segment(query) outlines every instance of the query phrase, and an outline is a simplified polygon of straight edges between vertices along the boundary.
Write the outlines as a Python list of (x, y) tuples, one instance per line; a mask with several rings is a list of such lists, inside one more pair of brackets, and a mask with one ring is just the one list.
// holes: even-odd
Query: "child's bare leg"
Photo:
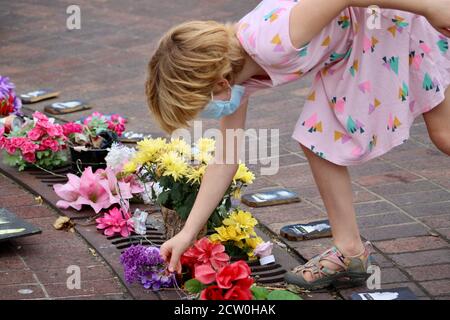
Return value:
[[(316, 183), (326, 208), (332, 231), (334, 243), (339, 250), (346, 256), (352, 256), (360, 254), (364, 248), (360, 235), (356, 219), (356, 215), (353, 203), (353, 195), (350, 178), (347, 167), (339, 166), (321, 158), (308, 149), (303, 146), (301, 146), (309, 162)], [(334, 264), (324, 260), (323, 264), (327, 267), (335, 270), (339, 268)], [(312, 276), (310, 273), (305, 273), (305, 280), (310, 281)], [(307, 278), (309, 274), (310, 279)]]
[(437, 148), (446, 154), (450, 156), (450, 86), (446, 92), (446, 99), (438, 106), (423, 115), (424, 119), (425, 120), (430, 138)]

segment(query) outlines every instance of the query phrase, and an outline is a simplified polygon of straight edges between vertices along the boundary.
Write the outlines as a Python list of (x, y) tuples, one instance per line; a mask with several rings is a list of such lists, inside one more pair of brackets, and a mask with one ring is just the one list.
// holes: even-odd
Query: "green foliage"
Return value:
[(251, 289), (254, 299), (255, 300), (267, 300), (267, 298), (269, 294), (269, 290), (263, 287), (253, 286)]
[(270, 292), (267, 297), (267, 300), (302, 300), (299, 296), (293, 293), (286, 290), (275, 290), (271, 292)]
[(205, 287), (204, 285), (197, 280), (195, 279), (191, 279), (187, 281), (186, 281), (184, 285), (184, 287), (189, 293), (194, 294), (200, 293)]

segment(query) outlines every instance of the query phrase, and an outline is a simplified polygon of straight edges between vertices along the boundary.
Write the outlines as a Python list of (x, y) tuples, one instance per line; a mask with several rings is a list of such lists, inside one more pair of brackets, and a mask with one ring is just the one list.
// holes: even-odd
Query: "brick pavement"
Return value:
[[(49, 86), (63, 91), (61, 99), (82, 98), (94, 104), (98, 110), (106, 112), (121, 112), (129, 117), (131, 129), (156, 134), (162, 134), (148, 114), (143, 91), (147, 63), (159, 35), (175, 23), (190, 19), (236, 20), (257, 4), (258, 0), (246, 1), (209, 1), (205, 0), (147, 1), (142, 0), (129, 2), (116, 0), (98, 3), (85, 0), (77, 1), (82, 11), (82, 30), (69, 32), (65, 28), (65, 9), (72, 1), (45, 1), (17, 0), (4, 3), (0, 15), (0, 74), (10, 76), (17, 85), (19, 92)], [(428, 138), (423, 120), (418, 118), (412, 128), (411, 137), (407, 142), (389, 153), (363, 165), (350, 168), (354, 189), (358, 220), (364, 237), (374, 243), (377, 261), (383, 268), (383, 287), (408, 286), (424, 299), (450, 299), (449, 271), (450, 265), (450, 160), (433, 146)], [(298, 191), (303, 199), (303, 203), (270, 208), (252, 210), (260, 221), (276, 233), (283, 224), (294, 222), (306, 222), (326, 217), (325, 211), (304, 156), (290, 135), (308, 92), (309, 78), (282, 87), (258, 93), (251, 101), (248, 118), (248, 128), (279, 129), (280, 171), (275, 177), (258, 177), (251, 190), (275, 186), (286, 186)], [(330, 239), (288, 244), (307, 259), (330, 246)], [(39, 216), (38, 209), (33, 209), (23, 214)], [(86, 113), (64, 116), (70, 121)], [(1, 199), (14, 203), (15, 197), (9, 196)], [(211, 121), (205, 121), (205, 129), (215, 124)], [(42, 110), (44, 102), (32, 107)], [(340, 295), (347, 297), (350, 291), (343, 290)], [(11, 258), (13, 265), (22, 263)]]
[[(9, 179), (0, 174), (0, 206), (6, 208), (18, 216), (42, 229), (42, 234), (21, 238), (0, 244), (0, 300), (8, 299), (130, 299), (128, 292), (110, 268), (89, 245), (76, 233), (55, 230), (52, 225), (58, 215), (55, 211), (45, 205), (38, 204), (33, 195), (29, 193)], [(66, 269), (72, 265), (80, 266), (81, 284), (81, 289), (68, 289), (66, 283), (69, 276)]]

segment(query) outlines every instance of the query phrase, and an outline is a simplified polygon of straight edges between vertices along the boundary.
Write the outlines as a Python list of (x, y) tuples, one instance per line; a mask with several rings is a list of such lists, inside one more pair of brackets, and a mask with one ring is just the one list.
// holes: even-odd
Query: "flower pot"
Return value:
[(72, 147), (70, 147), (70, 151), (72, 163), (72, 170), (75, 172), (79, 172), (79, 170), (83, 171), (86, 167), (92, 167), (93, 173), (98, 169), (102, 169), (106, 168), (106, 163), (105, 158), (108, 153), (108, 149), (94, 149), (77, 151)]
[[(185, 224), (185, 220), (182, 219), (179, 214), (175, 211), (162, 206), (161, 209), (165, 230), (166, 239), (170, 239), (180, 232), (183, 228)], [(197, 237), (199, 239), (207, 235), (207, 226), (205, 225), (200, 232)]]

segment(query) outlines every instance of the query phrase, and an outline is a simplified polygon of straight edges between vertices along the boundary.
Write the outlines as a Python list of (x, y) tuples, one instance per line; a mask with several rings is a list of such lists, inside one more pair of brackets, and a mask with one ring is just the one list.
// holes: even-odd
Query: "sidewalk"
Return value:
[[(160, 35), (174, 24), (190, 19), (202, 19), (237, 20), (256, 5), (258, 1), (216, 1), (196, 0), (131, 2), (112, 0), (101, 6), (85, 0), (78, 1), (82, 14), (82, 30), (68, 31), (65, 26), (67, 1), (43, 1), (37, 4), (30, 0), (4, 2), (0, 16), (0, 48), (0, 75), (9, 76), (16, 84), (18, 93), (44, 87), (53, 87), (62, 91), (61, 100), (83, 99), (92, 103), (96, 110), (106, 113), (118, 112), (129, 118), (128, 129), (158, 135), (163, 134), (149, 115), (143, 90), (148, 60)], [(355, 195), (358, 220), (363, 236), (375, 245), (377, 262), (381, 264), (383, 288), (408, 286), (422, 299), (450, 299), (450, 158), (439, 152), (430, 142), (422, 119), (418, 119), (412, 128), (410, 140), (389, 153), (363, 165), (350, 168)], [(51, 225), (56, 215), (45, 207), (37, 207), (31, 195), (12, 187), (1, 177), (2, 190), (9, 190), (7, 194), (1, 194), (0, 204), (12, 208), (18, 215), (28, 218), (48, 232), (42, 235), (18, 241), (22, 249), (0, 247), (0, 270), (19, 268), (29, 271), (22, 273), (29, 278), (14, 277), (0, 273), (0, 299), (7, 284), (11, 288), (8, 294), (18, 295), (18, 282), (31, 281), (36, 292), (27, 298), (66, 297), (71, 294), (55, 283), (64, 283), (65, 273), (64, 251), (69, 247), (78, 255), (83, 266), (95, 265), (102, 270), (89, 273), (93, 290), (85, 293), (88, 297), (98, 296), (120, 298), (125, 290), (110, 280), (114, 277), (89, 251), (87, 244), (76, 235), (54, 231)], [(260, 93), (251, 100), (247, 123), (248, 128), (279, 129), (280, 170), (276, 176), (258, 176), (250, 191), (275, 186), (285, 186), (299, 192), (303, 201), (298, 204), (251, 210), (261, 223), (276, 233), (284, 224), (311, 221), (327, 217), (304, 155), (290, 136), (308, 93), (309, 79)], [(307, 260), (326, 249), (331, 243), (329, 239), (287, 243)], [(58, 272), (54, 279), (46, 272), (36, 270), (44, 267), (43, 260)], [(66, 120), (74, 120), (90, 112), (65, 115)], [(52, 253), (59, 258), (42, 260), (41, 255)], [(204, 129), (217, 125), (212, 120), (204, 123)], [(351, 290), (339, 292), (343, 298), (347, 298)], [(41, 111), (45, 102), (31, 106)], [(67, 243), (52, 241), (62, 236)]]
[[(56, 212), (45, 205), (39, 205), (32, 195), (4, 176), (0, 174), (0, 206), (6, 208), (18, 216), (42, 229), (42, 234), (17, 239), (13, 241), (0, 243), (0, 300), (7, 299), (130, 299), (126, 289), (122, 285), (117, 277), (92, 248), (76, 233), (55, 230), (52, 225), (58, 216)], [(81, 284), (81, 289), (68, 289), (66, 283), (69, 276), (66, 269), (72, 265), (80, 266)]]

